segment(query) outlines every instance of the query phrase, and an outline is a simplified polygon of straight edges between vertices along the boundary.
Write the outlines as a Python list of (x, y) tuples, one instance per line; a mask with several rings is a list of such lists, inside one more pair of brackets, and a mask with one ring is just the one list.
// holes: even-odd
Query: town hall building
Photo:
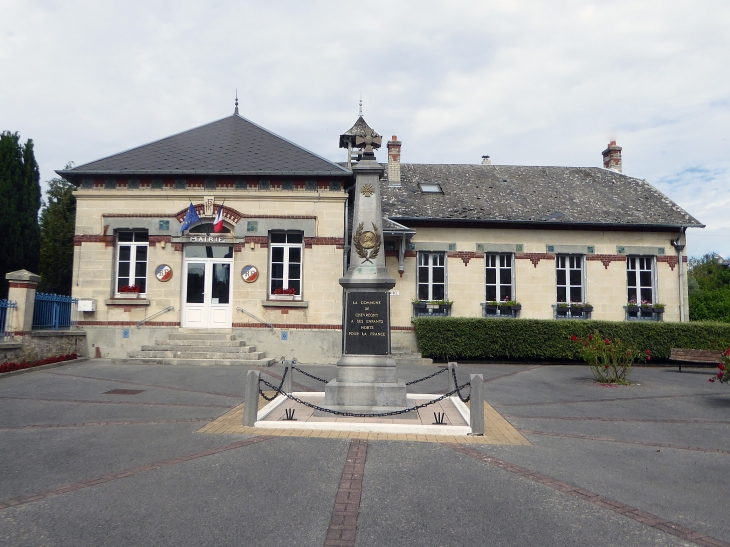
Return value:
[[(353, 127), (339, 136), (339, 146), (347, 150), (346, 161), (334, 163), (240, 116), (237, 108), (233, 116), (58, 173), (78, 187), (72, 296), (79, 299), (79, 325), (86, 330), (90, 353), (110, 357), (145, 357), (183, 363), (173, 352), (151, 352), (151, 344), (191, 328), (203, 333), (232, 333), (258, 349), (247, 360), (265, 365), (283, 356), (305, 362), (335, 363), (341, 354), (343, 301), (339, 279), (346, 272), (352, 235), (353, 166), (361, 155), (365, 136), (372, 131), (361, 115)], [(603, 167), (493, 166), (486, 156), (473, 165), (401, 163), (401, 141), (389, 139), (380, 185), (383, 218), (382, 247), (389, 272), (397, 283), (390, 293), (392, 345), (418, 351), (411, 320), (418, 315), (484, 317), (494, 320), (547, 319), (556, 320), (687, 321), (685, 230), (703, 225), (645, 181), (621, 173), (621, 148), (612, 141), (603, 153)], [(232, 362), (219, 354), (210, 361)]]

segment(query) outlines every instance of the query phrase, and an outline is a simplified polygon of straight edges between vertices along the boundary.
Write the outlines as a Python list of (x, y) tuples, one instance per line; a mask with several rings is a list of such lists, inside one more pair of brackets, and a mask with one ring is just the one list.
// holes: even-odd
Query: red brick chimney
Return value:
[(618, 146), (615, 141), (611, 141), (602, 153), (603, 157), (603, 168), (610, 169), (622, 173), (622, 159), (621, 155), (622, 147)]
[(401, 141), (397, 141), (397, 136), (393, 135), (391, 140), (387, 143), (388, 153), (388, 186), (401, 186), (401, 181), (400, 159), (401, 151)]

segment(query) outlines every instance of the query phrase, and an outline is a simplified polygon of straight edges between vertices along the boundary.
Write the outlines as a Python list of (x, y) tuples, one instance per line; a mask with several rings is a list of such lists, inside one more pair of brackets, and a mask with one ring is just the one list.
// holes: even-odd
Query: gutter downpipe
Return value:
[(681, 232), (678, 236), (676, 241), (672, 239), (671, 243), (677, 252), (678, 256), (678, 279), (679, 301), (679, 317), (680, 322), (688, 322), (688, 317), (684, 295), (685, 295), (684, 286), (683, 257), (683, 252), (685, 248), (685, 244), (682, 239), (686, 237), (686, 227), (683, 227)]

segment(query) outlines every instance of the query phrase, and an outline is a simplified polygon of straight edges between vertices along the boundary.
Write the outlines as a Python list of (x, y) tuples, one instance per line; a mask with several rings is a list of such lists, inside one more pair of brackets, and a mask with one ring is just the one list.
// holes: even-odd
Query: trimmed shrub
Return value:
[(420, 350), (424, 356), (439, 359), (502, 359), (580, 361), (580, 346), (571, 341), (571, 336), (585, 338), (597, 329), (604, 338), (621, 339), (629, 346), (651, 350), (652, 362), (667, 362), (672, 348), (724, 350), (730, 346), (730, 325), (723, 323), (701, 322), (682, 323), (666, 322), (618, 322), (583, 320), (567, 320), (499, 319), (448, 317), (430, 318), (422, 317), (414, 320), (416, 334)]

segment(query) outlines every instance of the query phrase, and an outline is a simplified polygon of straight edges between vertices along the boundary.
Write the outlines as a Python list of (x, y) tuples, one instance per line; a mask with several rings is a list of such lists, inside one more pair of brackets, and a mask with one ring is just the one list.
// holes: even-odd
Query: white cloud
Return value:
[(367, 121), (385, 137), (396, 133), (403, 142), (403, 161), (477, 163), (482, 154), (490, 154), (496, 164), (600, 165), (600, 152), (612, 138), (624, 147), (624, 172), (650, 181), (709, 227), (690, 239), (689, 253), (699, 254), (709, 248), (730, 256), (730, 239), (725, 212), (730, 196), (727, 129), (730, 125), (730, 77), (725, 54), (730, 48), (730, 5), (723, 0), (594, 2), (559, 0), (551, 2), (373, 1), (361, 6), (329, 2), (193, 1), (129, 1), (124, 3), (5, 0), (0, 19), (0, 118), (3, 128), (34, 139), (44, 180), (69, 160), (82, 163), (229, 115), (236, 87), (244, 116), (329, 158), (342, 159), (337, 136), (354, 122), (361, 91)]

